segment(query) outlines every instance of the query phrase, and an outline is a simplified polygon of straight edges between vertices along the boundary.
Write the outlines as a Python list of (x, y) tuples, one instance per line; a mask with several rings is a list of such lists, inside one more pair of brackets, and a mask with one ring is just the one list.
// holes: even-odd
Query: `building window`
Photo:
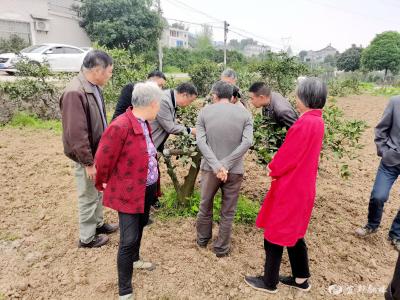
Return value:
[(170, 32), (170, 36), (175, 37), (177, 37), (178, 36), (176, 31), (175, 30), (171, 30)]
[(9, 39), (12, 35), (16, 35), (23, 39), (24, 40), (29, 44), (31, 44), (31, 38), (30, 23), (14, 21), (4, 20), (0, 20), (0, 38), (5, 39)]
[(183, 41), (181, 40), (177, 40), (176, 43), (176, 47), (183, 47)]

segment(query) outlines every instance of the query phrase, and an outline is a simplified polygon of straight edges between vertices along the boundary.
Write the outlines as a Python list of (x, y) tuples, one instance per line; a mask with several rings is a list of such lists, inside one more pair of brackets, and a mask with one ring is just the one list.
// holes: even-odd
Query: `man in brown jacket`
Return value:
[(96, 169), (94, 163), (94, 157), (101, 137), (107, 125), (105, 106), (100, 87), (105, 85), (112, 75), (113, 65), (112, 58), (102, 51), (94, 50), (88, 53), (84, 59), (81, 72), (69, 83), (60, 99), (60, 106), (62, 117), (64, 151), (67, 157), (76, 162), (76, 178), (77, 182), (79, 217), (80, 232), (79, 237), (79, 247), (93, 248), (102, 246), (108, 242), (108, 237), (104, 235), (117, 231), (118, 226), (104, 223), (103, 217), (102, 194), (95, 189), (94, 182), (96, 175)]

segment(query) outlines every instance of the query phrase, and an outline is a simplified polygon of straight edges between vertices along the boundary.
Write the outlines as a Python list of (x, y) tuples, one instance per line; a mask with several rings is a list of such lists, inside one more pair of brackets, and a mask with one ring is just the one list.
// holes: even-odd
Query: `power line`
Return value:
[(181, 22), (182, 23), (196, 25), (202, 26), (206, 25), (211, 27), (214, 28), (220, 29), (224, 29), (225, 28), (221, 26), (209, 25), (209, 23), (199, 23), (188, 21), (182, 20), (171, 18), (164, 18), (171, 21)]
[(210, 15), (209, 14), (197, 9), (190, 6), (184, 3), (179, 0), (165, 0), (168, 2), (174, 5), (177, 5), (182, 7), (193, 12), (195, 12), (202, 15), (207, 17), (208, 18), (218, 22), (223, 23), (223, 20), (221, 20)]

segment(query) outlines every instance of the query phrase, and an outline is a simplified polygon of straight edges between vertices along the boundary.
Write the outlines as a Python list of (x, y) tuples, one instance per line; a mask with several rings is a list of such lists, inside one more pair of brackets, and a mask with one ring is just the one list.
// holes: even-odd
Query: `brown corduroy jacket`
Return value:
[(62, 117), (63, 133), (63, 142), (65, 155), (74, 161), (86, 166), (90, 166), (94, 164), (94, 157), (101, 137), (107, 125), (103, 122), (100, 109), (102, 109), (105, 116), (105, 107), (103, 98), (102, 100), (102, 107), (99, 107), (95, 95), (95, 87), (85, 77), (82, 72), (78, 74), (70, 83), (64, 91), (60, 99), (60, 108)]

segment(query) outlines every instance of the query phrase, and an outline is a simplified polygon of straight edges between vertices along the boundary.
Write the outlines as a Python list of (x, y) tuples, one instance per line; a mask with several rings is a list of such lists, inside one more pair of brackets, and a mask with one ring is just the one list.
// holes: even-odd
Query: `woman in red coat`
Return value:
[[(296, 102), (297, 108), (301, 115), (288, 131), (285, 141), (268, 166), (269, 175), (272, 179), (271, 187), (266, 196), (256, 221), (257, 227), (264, 229), (264, 246), (266, 253), (264, 276), (254, 277), (246, 276), (245, 281), (252, 287), (265, 292), (276, 293), (278, 282), (306, 291), (311, 287), (307, 280), (310, 276), (308, 262), (307, 247), (304, 239), (312, 212), (316, 191), (316, 180), (319, 160), (324, 134), (324, 123), (322, 117), (322, 109), (326, 103), (327, 93), (326, 85), (317, 78), (306, 78), (301, 81), (296, 90)], [(279, 277), (279, 271), (284, 247), (287, 247), (289, 257), (293, 275), (289, 277)]]
[(113, 121), (103, 134), (95, 159), (97, 172), (96, 181), (96, 188), (103, 192), (103, 205), (118, 211), (120, 230), (120, 241), (117, 259), (119, 292), (120, 299), (133, 299), (132, 278), (133, 268), (154, 269), (153, 264), (139, 260), (140, 245), (144, 226), (148, 223), (150, 207), (156, 200), (158, 189), (159, 175), (156, 154), (158, 154), (151, 138), (151, 131), (148, 121), (154, 120), (159, 110), (162, 91), (152, 82), (136, 83), (132, 96), (132, 103), (133, 109), (129, 108), (126, 112)]

